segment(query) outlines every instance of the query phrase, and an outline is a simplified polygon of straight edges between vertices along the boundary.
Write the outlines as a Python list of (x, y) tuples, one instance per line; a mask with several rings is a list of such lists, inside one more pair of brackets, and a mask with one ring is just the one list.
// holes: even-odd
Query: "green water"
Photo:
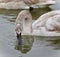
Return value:
[[(12, 10), (0, 9), (0, 56), (3, 57), (9, 57), (7, 56), (12, 57), (60, 57), (60, 37), (42, 37), (28, 36), (22, 36), (22, 40), (21, 38), (22, 43), (19, 47), (17, 44), (17, 41), (15, 32), (14, 27), (15, 29), (15, 21), (18, 14), (21, 10)], [(43, 8), (35, 9), (34, 8), (32, 12), (31, 12), (33, 19), (36, 19), (43, 14), (53, 10), (59, 10), (60, 8), (60, 1), (58, 0), (56, 1), (58, 2), (54, 5), (48, 6), (50, 7), (47, 6)]]

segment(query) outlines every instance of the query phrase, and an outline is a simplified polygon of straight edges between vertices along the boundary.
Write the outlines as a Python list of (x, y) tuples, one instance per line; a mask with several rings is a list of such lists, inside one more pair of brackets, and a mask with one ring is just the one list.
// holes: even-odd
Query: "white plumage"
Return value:
[(55, 31), (60, 31), (60, 10), (48, 12), (49, 13), (44, 14), (38, 18), (35, 22), (32, 23), (32, 17), (29, 11), (28, 10), (24, 10), (20, 12), (16, 20), (16, 33), (20, 33), (19, 32), (23, 34), (21, 35), (28, 35), (41, 36), (60, 36), (60, 33)]

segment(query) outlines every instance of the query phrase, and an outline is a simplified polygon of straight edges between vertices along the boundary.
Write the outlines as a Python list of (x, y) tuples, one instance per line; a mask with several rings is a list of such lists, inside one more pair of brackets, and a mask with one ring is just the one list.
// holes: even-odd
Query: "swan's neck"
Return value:
[(23, 33), (27, 34), (31, 34), (32, 32), (32, 21), (30, 20), (26, 20), (28, 21), (23, 20)]

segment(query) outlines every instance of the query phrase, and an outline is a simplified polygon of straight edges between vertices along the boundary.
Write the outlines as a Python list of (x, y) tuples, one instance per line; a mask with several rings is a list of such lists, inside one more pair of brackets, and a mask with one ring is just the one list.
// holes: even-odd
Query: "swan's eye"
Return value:
[(28, 18), (25, 18), (26, 21)]

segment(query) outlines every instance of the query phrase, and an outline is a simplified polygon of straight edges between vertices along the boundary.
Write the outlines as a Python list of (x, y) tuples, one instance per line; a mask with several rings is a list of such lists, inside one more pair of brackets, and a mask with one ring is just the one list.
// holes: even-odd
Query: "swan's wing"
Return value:
[(40, 16), (37, 20), (33, 22), (32, 26), (35, 30), (35, 28), (39, 28), (43, 26), (45, 26), (47, 20), (51, 17), (55, 16), (56, 15), (60, 15), (60, 10), (56, 10), (58, 11), (52, 11), (44, 14)]
[(52, 17), (51, 17), (47, 20), (46, 25), (45, 25), (47, 30), (52, 31), (56, 31), (60, 30), (60, 15), (56, 15)]

